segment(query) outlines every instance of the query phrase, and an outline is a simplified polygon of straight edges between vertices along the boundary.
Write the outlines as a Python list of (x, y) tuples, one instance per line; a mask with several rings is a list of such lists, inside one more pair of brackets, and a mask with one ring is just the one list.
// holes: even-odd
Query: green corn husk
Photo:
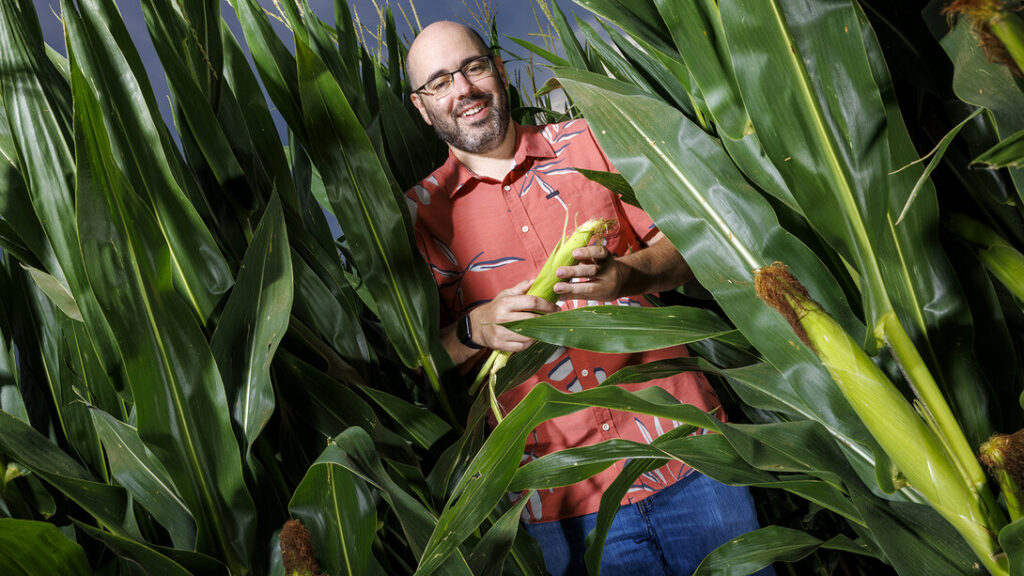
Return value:
[(989, 60), (1006, 65), (1014, 74), (1021, 76), (1024, 69), (1024, 20), (1003, 0), (953, 0), (942, 11), (948, 15), (964, 15), (971, 19), (972, 28), (976, 35)]
[(984, 498), (977, 488), (966, 483), (955, 462), (940, 439), (882, 371), (838, 323), (819, 306), (783, 264), (775, 263), (758, 271), (755, 276), (755, 288), (759, 297), (781, 313), (789, 322), (802, 341), (816, 353), (845, 397), (873, 437), (911, 485), (963, 536), (992, 574), (1008, 574), (1005, 558), (994, 535), (1001, 526), (989, 526), (993, 522), (985, 509)]
[(980, 454), (979, 458), (996, 480), (1004, 497), (1011, 522), (1024, 517), (1024, 510), (1021, 505), (1024, 500), (1024, 429), (1013, 434), (1007, 435), (994, 435), (980, 447)]
[[(574, 250), (589, 245), (593, 237), (602, 235), (615, 224), (615, 220), (591, 219), (578, 226), (570, 236), (563, 238), (552, 252), (526, 294), (536, 296), (554, 303), (558, 297), (552, 288), (560, 279), (554, 274), (559, 267), (575, 265), (576, 261), (572, 254)], [(495, 375), (507, 362), (512, 353), (499, 351), (493, 351), (480, 370), (470, 389), (470, 394), (475, 394), (481, 383), (487, 378), (492, 407), (496, 418), (501, 420), (494, 391)]]

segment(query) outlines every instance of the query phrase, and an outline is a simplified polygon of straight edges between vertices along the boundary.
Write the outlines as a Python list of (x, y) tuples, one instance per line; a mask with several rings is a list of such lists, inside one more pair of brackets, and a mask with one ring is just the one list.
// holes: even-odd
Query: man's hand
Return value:
[(651, 241), (649, 246), (625, 256), (617, 257), (602, 246), (590, 246), (575, 250), (573, 254), (578, 262), (575, 266), (559, 267), (555, 274), (564, 281), (554, 284), (554, 291), (564, 300), (572, 299), (604, 301), (613, 301), (621, 297), (640, 295), (676, 288), (692, 278), (692, 271), (676, 248), (659, 232)]
[(533, 281), (529, 279), (499, 293), (493, 300), (472, 310), (470, 315), (474, 341), (487, 348), (510, 352), (516, 352), (525, 349), (533, 340), (500, 326), (501, 323), (531, 318), (539, 314), (549, 313), (558, 311), (557, 305), (541, 298), (525, 294)]
[(555, 284), (553, 290), (563, 299), (571, 299), (605, 301), (613, 301), (620, 297), (625, 279), (630, 274), (631, 270), (603, 246), (589, 246), (573, 250), (573, 256), (579, 263), (573, 266), (561, 267), (556, 270), (557, 277), (566, 281), (576, 279), (576, 282), (560, 282)]

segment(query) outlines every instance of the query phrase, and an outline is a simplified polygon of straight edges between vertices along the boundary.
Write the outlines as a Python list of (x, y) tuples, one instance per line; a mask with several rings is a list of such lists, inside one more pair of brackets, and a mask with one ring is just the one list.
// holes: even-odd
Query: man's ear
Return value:
[(500, 56), (496, 54), (493, 57), (494, 62), (500, 78), (502, 81), (503, 85), (506, 90), (509, 88), (510, 84), (504, 64)]
[(418, 111), (426, 124), (433, 125), (431, 120), (426, 112), (425, 105), (422, 100), (422, 97), (417, 93), (411, 93), (411, 101)]

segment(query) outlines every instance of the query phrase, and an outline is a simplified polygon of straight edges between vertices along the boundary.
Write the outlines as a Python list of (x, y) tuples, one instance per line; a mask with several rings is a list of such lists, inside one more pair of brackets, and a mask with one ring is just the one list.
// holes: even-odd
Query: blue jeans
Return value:
[[(747, 488), (728, 486), (695, 472), (679, 482), (634, 504), (622, 506), (617, 513), (605, 542), (601, 565), (601, 576), (690, 576), (707, 554), (730, 539), (758, 528), (753, 501)], [(548, 571), (554, 576), (587, 575), (584, 556), (586, 550), (585, 537), (595, 526), (597, 513), (557, 521), (524, 525), (526, 531), (540, 543)], [(773, 568), (769, 567), (757, 573), (761, 576), (774, 576)]]

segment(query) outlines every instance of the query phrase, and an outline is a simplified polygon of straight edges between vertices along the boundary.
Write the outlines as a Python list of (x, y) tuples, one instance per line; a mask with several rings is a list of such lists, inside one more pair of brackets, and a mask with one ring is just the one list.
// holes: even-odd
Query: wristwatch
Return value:
[(474, 349), (479, 349), (483, 348), (472, 339), (472, 331), (470, 315), (466, 313), (458, 322), (456, 328), (457, 337), (460, 343), (469, 348)]

